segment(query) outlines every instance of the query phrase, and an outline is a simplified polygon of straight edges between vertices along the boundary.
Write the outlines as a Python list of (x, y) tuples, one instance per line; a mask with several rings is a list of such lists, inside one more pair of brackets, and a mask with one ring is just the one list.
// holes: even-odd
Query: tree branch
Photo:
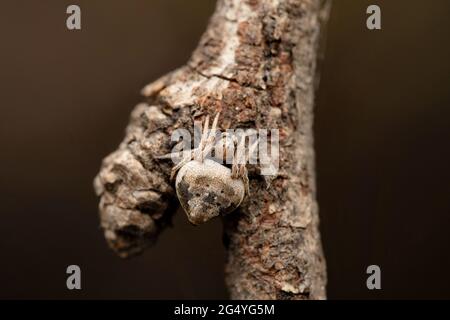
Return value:
[(109, 245), (123, 258), (138, 253), (154, 241), (161, 230), (167, 225), (178, 202), (169, 176), (172, 162), (156, 157), (171, 152), (170, 134), (177, 128), (193, 129), (193, 120), (221, 112), (220, 128), (224, 130), (229, 128), (280, 129), (280, 171), (268, 187), (256, 168), (250, 168), (250, 191), (252, 196), (245, 199), (238, 210), (224, 217), (225, 233), (224, 237), (228, 252), (226, 279), (232, 298), (257, 299), (325, 299), (326, 272), (318, 228), (318, 215), (315, 192), (313, 137), (312, 133), (314, 84), (320, 27), (327, 17), (328, 2), (321, 0), (219, 0), (215, 12), (205, 33), (187, 65), (146, 86), (142, 92), (147, 102), (138, 105), (132, 113), (125, 139), (116, 151), (104, 160), (100, 172), (95, 180), (95, 187), (100, 199), (100, 219)]

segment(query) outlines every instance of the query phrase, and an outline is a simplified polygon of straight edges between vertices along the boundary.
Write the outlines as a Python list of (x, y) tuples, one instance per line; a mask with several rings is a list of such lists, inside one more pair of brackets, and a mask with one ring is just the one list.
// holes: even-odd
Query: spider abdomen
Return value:
[(176, 191), (180, 202), (187, 215), (190, 222), (196, 225), (203, 223), (218, 215), (224, 215), (233, 211), (240, 205), (245, 195), (245, 186), (242, 179), (233, 179), (231, 176), (231, 170), (215, 161), (208, 159), (202, 161), (192, 160), (184, 165), (179, 171), (176, 178)]

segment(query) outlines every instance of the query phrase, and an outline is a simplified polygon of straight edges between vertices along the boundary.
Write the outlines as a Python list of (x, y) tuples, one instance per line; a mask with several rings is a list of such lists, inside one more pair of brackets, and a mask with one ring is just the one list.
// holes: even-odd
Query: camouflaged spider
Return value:
[(247, 156), (245, 149), (245, 134), (239, 139), (227, 133), (221, 133), (220, 137), (225, 148), (225, 157), (230, 154), (232, 158), (232, 165), (231, 169), (207, 157), (217, 143), (216, 135), (219, 113), (214, 119), (211, 129), (209, 131), (209, 116), (206, 117), (199, 146), (192, 151), (184, 152), (182, 160), (173, 167), (171, 174), (172, 179), (176, 174), (176, 191), (180, 202), (187, 215), (190, 222), (196, 225), (203, 223), (218, 215), (224, 215), (233, 211), (238, 207), (249, 192), (249, 182), (247, 174), (246, 162), (256, 149), (257, 141), (250, 147)]

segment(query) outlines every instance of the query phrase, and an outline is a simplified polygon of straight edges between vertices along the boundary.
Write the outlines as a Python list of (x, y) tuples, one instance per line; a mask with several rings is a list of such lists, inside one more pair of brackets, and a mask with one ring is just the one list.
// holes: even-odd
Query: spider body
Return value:
[(192, 160), (185, 164), (179, 171), (176, 178), (176, 187), (177, 195), (183, 208), (185, 211), (190, 222), (196, 225), (203, 223), (214, 217), (232, 212), (238, 207), (244, 198), (245, 194), (245, 186), (242, 179), (236, 179), (232, 178), (230, 169), (210, 159), (205, 159), (203, 162)]

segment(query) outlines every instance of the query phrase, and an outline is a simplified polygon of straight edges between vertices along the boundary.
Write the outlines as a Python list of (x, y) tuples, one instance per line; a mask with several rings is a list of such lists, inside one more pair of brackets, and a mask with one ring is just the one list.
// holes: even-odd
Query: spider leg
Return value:
[(246, 167), (246, 164), (255, 151), (259, 141), (258, 138), (249, 148), (248, 154), (246, 154), (245, 149), (245, 139), (247, 135), (245, 135), (240, 139), (238, 148), (236, 152), (236, 156), (233, 160), (232, 171), (232, 178), (242, 178), (245, 186), (246, 194), (248, 195), (250, 194), (249, 185), (248, 171)]
[(244, 183), (245, 191), (247, 195), (250, 195), (249, 185), (249, 181), (248, 174), (246, 167), (244, 165), (244, 171), (242, 177)]
[(171, 171), (170, 179), (173, 180), (178, 170), (191, 160), (194, 152), (194, 150), (192, 151), (190, 151), (189, 154), (185, 155), (180, 162), (173, 167)]
[(240, 168), (243, 162), (245, 154), (245, 135), (243, 135), (238, 142), (236, 142), (237, 147), (233, 155), (232, 171), (231, 176), (235, 179), (241, 177), (240, 174)]
[(201, 153), (201, 159), (203, 162), (203, 160), (206, 156), (211, 151), (215, 144), (216, 140), (216, 135), (218, 120), (220, 115), (220, 111), (219, 113), (217, 113), (214, 119), (210, 132), (209, 132), (205, 142), (204, 147)]
[(215, 117), (213, 121), (212, 127), (211, 128), (211, 132), (215, 133), (215, 132), (217, 128), (218, 121), (220, 114), (220, 112), (218, 112)]
[[(184, 166), (187, 163), (193, 158), (202, 162), (206, 154), (211, 150), (214, 145), (216, 128), (217, 128), (218, 120), (220, 113), (215, 116), (212, 126), (211, 132), (209, 132), (209, 115), (206, 116), (205, 122), (200, 142), (198, 148), (190, 151), (186, 151), (182, 152), (183, 159), (171, 169), (171, 179), (173, 179), (180, 168)], [(177, 153), (173, 153), (157, 157), (160, 158), (168, 158), (176, 154), (180, 154), (181, 152)]]
[(209, 124), (210, 117), (208, 114), (205, 119), (205, 122), (202, 135), (202, 138), (206, 138), (208, 136)]
[(205, 119), (202, 135), (200, 141), (198, 148), (196, 148), (196, 152), (194, 154), (194, 159), (199, 161), (203, 162), (202, 151), (206, 142), (208, 135), (209, 122), (210, 118), (208, 114)]
[(170, 159), (174, 157), (178, 158), (182, 158), (182, 159), (192, 152), (191, 150), (182, 150), (184, 151), (180, 151), (169, 153), (162, 155), (155, 155), (154, 158), (157, 159)]
[(221, 148), (222, 146), (221, 155), (220, 153), (221, 158), (219, 160), (223, 161), (223, 163), (225, 163), (229, 164), (228, 160), (230, 156), (233, 164), (234, 153), (235, 151), (235, 145), (237, 142), (236, 137), (232, 134), (228, 132), (224, 132), (222, 133), (221, 134), (221, 138), (220, 138), (222, 143)]

